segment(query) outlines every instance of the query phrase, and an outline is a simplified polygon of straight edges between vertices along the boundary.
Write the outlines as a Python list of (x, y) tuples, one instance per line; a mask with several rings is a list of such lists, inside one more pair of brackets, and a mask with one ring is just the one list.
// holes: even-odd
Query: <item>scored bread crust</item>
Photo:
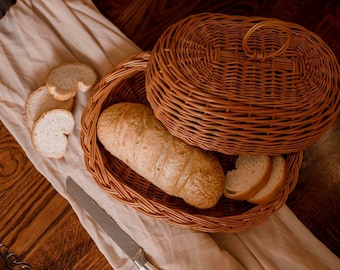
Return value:
[(59, 108), (60, 109), (65, 109), (71, 111), (73, 107), (74, 103), (74, 98), (63, 101), (56, 100), (53, 95), (50, 94), (45, 86), (42, 86), (30, 93), (26, 100), (25, 105), (26, 121), (28, 126), (31, 132), (34, 123), (43, 113), (50, 110)]
[(266, 203), (274, 199), (281, 190), (284, 184), (286, 179), (287, 169), (287, 165), (285, 160), (282, 155), (277, 155), (279, 156), (275, 156), (271, 157), (272, 161), (272, 169), (271, 174), (267, 183), (259, 192), (249, 199), (247, 200), (250, 202), (256, 204), (261, 204)]
[(77, 94), (78, 90), (82, 92), (89, 92), (93, 88), (97, 81), (97, 75), (94, 69), (90, 66), (83, 63), (77, 62), (71, 62), (59, 65), (50, 70), (47, 76), (46, 81), (46, 86), (49, 92), (58, 100), (65, 100), (69, 99), (73, 97)]
[(250, 156), (244, 155), (239, 155), (236, 161), (235, 169), (231, 170), (226, 173), (226, 181), (224, 191), (224, 196), (230, 199), (237, 200), (246, 200), (250, 198), (256, 194), (261, 188), (263, 188), (268, 181), (271, 171), (272, 164), (269, 156), (265, 155)]
[(68, 143), (68, 135), (72, 133), (75, 125), (75, 120), (72, 113), (70, 111), (63, 109), (53, 109), (43, 113), (35, 122), (33, 126), (31, 136), (33, 145), (37, 152), (43, 157), (59, 159), (63, 157), (66, 151)]
[(97, 123), (97, 135), (99, 140), (108, 151), (114, 156), (121, 160), (137, 173), (169, 195), (180, 197), (187, 203), (197, 208), (204, 209), (215, 206), (218, 200), (222, 197), (225, 180), (222, 166), (216, 156), (212, 153), (189, 145), (178, 138), (171, 135), (157, 118), (155, 117), (151, 108), (142, 104), (125, 102), (111, 105), (101, 113)]

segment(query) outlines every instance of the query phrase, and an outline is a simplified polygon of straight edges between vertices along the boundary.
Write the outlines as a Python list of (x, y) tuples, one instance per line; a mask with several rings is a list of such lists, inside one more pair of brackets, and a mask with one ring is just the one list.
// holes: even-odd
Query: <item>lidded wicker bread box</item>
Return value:
[[(148, 52), (130, 56), (125, 59), (105, 76), (101, 80), (93, 90), (87, 104), (84, 108), (81, 121), (82, 125), (80, 139), (86, 166), (96, 183), (118, 201), (131, 207), (142, 214), (159, 219), (176, 226), (194, 229), (205, 232), (224, 232), (233, 233), (240, 232), (262, 223), (274, 212), (284, 205), (289, 195), (296, 185), (303, 156), (302, 151), (283, 155), (287, 164), (287, 174), (285, 183), (281, 190), (273, 200), (265, 204), (255, 205), (245, 201), (234, 201), (222, 196), (216, 206), (208, 209), (200, 210), (186, 204), (182, 199), (168, 195), (136, 173), (128, 166), (105, 150), (103, 146), (97, 139), (96, 126), (100, 113), (109, 106), (121, 102), (134, 102), (148, 105), (145, 88), (145, 72), (150, 56)], [(236, 156), (222, 154), (219, 156), (224, 172), (232, 168)]]
[(329, 47), (315, 34), (296, 24), (268, 18), (235, 16), (212, 13), (202, 13), (190, 16), (169, 27), (159, 39), (152, 51), (146, 73), (146, 86), (147, 98), (156, 116), (172, 134), (191, 144), (207, 150), (218, 151), (227, 154), (266, 154), (273, 155), (300, 151), (314, 143), (334, 122), (339, 112), (339, 65), (335, 56)]
[[(95, 181), (118, 201), (130, 206), (139, 212), (177, 226), (189, 228), (205, 232), (239, 232), (263, 222), (274, 212), (283, 206), (297, 182), (303, 157), (302, 149), (313, 143), (331, 125), (339, 111), (339, 66), (332, 52), (320, 38), (297, 25), (273, 19), (233, 16), (205, 13), (188, 17), (169, 27), (160, 38), (151, 52), (144, 52), (124, 59), (101, 80), (92, 92), (82, 114), (81, 144), (84, 152), (85, 165)], [(189, 143), (210, 151), (217, 151), (224, 171), (231, 169), (238, 154), (283, 154), (287, 165), (287, 172), (285, 184), (275, 198), (267, 203), (255, 205), (245, 201), (235, 201), (222, 196), (215, 207), (203, 210), (192, 208), (181, 199), (166, 194), (109, 153), (97, 139), (96, 126), (100, 113), (112, 104), (126, 101), (146, 104), (152, 107), (155, 114), (171, 133)]]

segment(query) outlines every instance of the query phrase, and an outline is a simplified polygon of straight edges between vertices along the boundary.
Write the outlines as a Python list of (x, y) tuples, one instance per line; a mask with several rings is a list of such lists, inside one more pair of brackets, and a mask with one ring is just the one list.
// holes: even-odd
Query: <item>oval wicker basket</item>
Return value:
[[(253, 205), (249, 203), (222, 198), (215, 207), (205, 210), (196, 209), (186, 204), (183, 200), (166, 194), (130, 169), (129, 167), (106, 151), (97, 139), (96, 126), (99, 115), (106, 108), (112, 104), (127, 101), (148, 104), (145, 89), (145, 72), (149, 57), (149, 53), (142, 53), (125, 59), (113, 70), (104, 77), (94, 89), (84, 110), (82, 116), (81, 144), (84, 151), (84, 157), (87, 168), (97, 183), (117, 200), (134, 208), (138, 211), (146, 215), (157, 218), (174, 225), (206, 232), (239, 232), (265, 221), (271, 213), (278, 209), (286, 202), (288, 195), (293, 189), (296, 184), (302, 159), (302, 152), (284, 155), (288, 165), (288, 173), (285, 185), (282, 190), (272, 202), (260, 205)], [(234, 156), (220, 154), (220, 159), (224, 170), (230, 169), (233, 164)]]
[(336, 120), (340, 107), (339, 77), (340, 69), (336, 57), (329, 47), (315, 34), (296, 24), (285, 22), (280, 20), (256, 17), (230, 16), (224, 14), (202, 13), (185, 18), (169, 27), (158, 40), (152, 51), (146, 73), (146, 86), (147, 98), (156, 116), (172, 134), (191, 144), (207, 150), (218, 151), (228, 154), (274, 154), (298, 152), (314, 143)]

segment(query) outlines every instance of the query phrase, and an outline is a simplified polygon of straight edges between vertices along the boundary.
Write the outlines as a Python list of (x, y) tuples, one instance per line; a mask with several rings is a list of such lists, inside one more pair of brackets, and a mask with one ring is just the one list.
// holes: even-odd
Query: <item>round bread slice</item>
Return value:
[(260, 204), (268, 202), (274, 199), (276, 195), (280, 192), (285, 182), (286, 178), (287, 169), (286, 162), (282, 155), (278, 155), (271, 158), (272, 160), (272, 170), (268, 181), (266, 185), (255, 195), (249, 199), (247, 200), (250, 202), (256, 204)]
[(46, 86), (42, 86), (31, 93), (26, 100), (25, 105), (25, 110), (27, 123), (30, 130), (32, 130), (33, 125), (36, 120), (45, 112), (50, 110), (59, 108), (60, 109), (65, 109), (71, 111), (74, 104), (74, 97), (67, 100), (63, 101), (56, 100), (53, 95), (50, 94), (47, 89)]
[(93, 68), (85, 64), (77, 62), (70, 63), (65, 63), (55, 67), (48, 73), (46, 81), (46, 86), (49, 92), (53, 95), (55, 99), (60, 100), (66, 100), (71, 98), (76, 95), (78, 90), (82, 92), (87, 92), (91, 90), (97, 81), (97, 75)]
[(43, 157), (52, 158), (58, 159), (63, 157), (66, 151), (68, 143), (68, 135), (73, 131), (75, 124), (75, 120), (72, 113), (70, 111), (63, 109), (53, 109), (42, 114), (34, 124), (32, 130), (32, 139), (33, 145), (38, 153)]
[(224, 192), (224, 196), (231, 199), (238, 200), (246, 200), (250, 198), (256, 194), (268, 181), (271, 170), (271, 160), (269, 156), (265, 155), (250, 156), (246, 155), (239, 155), (236, 161), (235, 165), (235, 169), (231, 170), (226, 173), (226, 180)]

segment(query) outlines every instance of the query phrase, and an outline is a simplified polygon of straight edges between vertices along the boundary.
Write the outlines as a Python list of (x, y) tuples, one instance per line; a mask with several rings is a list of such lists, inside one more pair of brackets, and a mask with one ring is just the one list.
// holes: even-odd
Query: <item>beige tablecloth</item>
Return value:
[(83, 107), (86, 103), (88, 96), (82, 93), (78, 93), (74, 110), (76, 121), (76, 127), (69, 139), (69, 144), (65, 157), (57, 161), (40, 157), (32, 147), (30, 134), (25, 122), (24, 103), (29, 93), (44, 84), (47, 72), (57, 64), (67, 61), (81, 61), (94, 67), (101, 76), (105, 75), (112, 67), (125, 57), (140, 51), (123, 33), (103, 16), (89, 0), (19, 0), (0, 21), (0, 119), (17, 140), (35, 166), (50, 182), (57, 191), (69, 201), (83, 225), (114, 269), (136, 269), (134, 265), (109, 237), (105, 235), (98, 226), (65, 190), (65, 180), (67, 175), (72, 176), (117, 222), (125, 230), (144, 248), (150, 261), (160, 269), (174, 270), (225, 269), (340, 269), (340, 260), (311, 234), (286, 206), (271, 216), (265, 223), (241, 233), (235, 234), (218, 233), (213, 235), (188, 229), (175, 227), (158, 220), (139, 214), (135, 210), (116, 201), (97, 186), (86, 169), (79, 140), (80, 128), (80, 119)]

